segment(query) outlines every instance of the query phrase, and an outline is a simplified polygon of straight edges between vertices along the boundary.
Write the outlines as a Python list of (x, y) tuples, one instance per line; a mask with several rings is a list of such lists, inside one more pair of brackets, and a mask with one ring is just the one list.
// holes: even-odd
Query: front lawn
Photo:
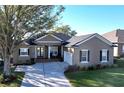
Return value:
[(69, 80), (72, 85), (78, 87), (84, 87), (82, 86), (87, 87), (110, 87), (112, 86), (115, 87), (113, 86), (118, 87), (124, 87), (124, 64), (123, 66), (124, 62), (124, 61), (119, 61), (119, 63), (116, 62), (117, 65), (121, 65), (119, 67), (113, 68), (108, 68), (96, 70), (88, 71), (81, 71), (75, 72), (65, 73), (66, 76)]
[[(24, 76), (24, 72), (14, 72), (15, 76), (16, 74), (16, 79), (13, 81), (9, 83), (3, 84), (0, 83), (0, 86), (1, 87), (19, 87), (21, 84), (22, 80)], [(0, 81), (1, 83), (2, 79), (2, 75), (3, 69), (4, 68), (0, 67)], [(12, 68), (12, 73), (14, 70), (14, 68)]]

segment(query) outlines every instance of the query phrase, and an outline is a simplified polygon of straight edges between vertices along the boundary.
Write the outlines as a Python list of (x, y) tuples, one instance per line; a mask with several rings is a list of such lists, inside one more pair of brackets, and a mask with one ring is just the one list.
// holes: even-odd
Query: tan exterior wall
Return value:
[(49, 43), (45, 42), (47, 43), (37, 43), (37, 44), (42, 46), (47, 45), (45, 46), (52, 45), (50, 46), (55, 45), (61, 45), (61, 41), (60, 43), (51, 43), (47, 42)]
[[(113, 62), (113, 48), (99, 39), (95, 37), (91, 39), (82, 44), (77, 48), (74, 49), (73, 61), (73, 65), (74, 64), (81, 66), (87, 66), (96, 64), (101, 63), (102, 65), (101, 61), (100, 63), (100, 50), (103, 49), (108, 49), (109, 51), (109, 62), (105, 63), (102, 63), (105, 64), (112, 64)], [(90, 52), (90, 62), (86, 63), (81, 63), (80, 60), (80, 51), (83, 49), (88, 49)]]
[[(37, 49), (37, 47), (44, 47), (44, 58), (48, 58), (48, 46), (41, 46), (41, 45), (37, 45), (37, 46), (26, 46), (26, 45), (21, 45), (16, 49), (13, 55), (13, 61), (14, 61), (14, 63), (18, 63), (19, 62), (20, 63), (20, 62), (23, 63), (23, 62), (26, 62), (27, 60), (30, 60), (31, 58), (37, 58), (37, 50), (36, 49)], [(19, 56), (19, 48), (29, 48), (29, 56)], [(59, 51), (63, 52), (62, 50)], [(63, 57), (63, 54), (62, 57)], [(36, 51), (36, 52), (35, 52)]]
[[(22, 45), (18, 46), (18, 48), (16, 48), (15, 52), (13, 54), (13, 62), (15, 63), (22, 62), (22, 63), (26, 61), (32, 59), (30, 58), (35, 58), (35, 46), (31, 46)], [(21, 48), (29, 48), (29, 56), (20, 56), (19, 53), (19, 49)]]
[(35, 58), (35, 46), (30, 46), (29, 50), (30, 58)]
[(66, 47), (64, 47), (64, 51), (74, 53), (74, 48)]
[(57, 39), (50, 35), (47, 36), (37, 41), (61, 41)]
[(122, 50), (122, 48), (124, 44), (124, 43), (119, 43), (118, 46), (118, 56), (120, 56), (124, 54)]

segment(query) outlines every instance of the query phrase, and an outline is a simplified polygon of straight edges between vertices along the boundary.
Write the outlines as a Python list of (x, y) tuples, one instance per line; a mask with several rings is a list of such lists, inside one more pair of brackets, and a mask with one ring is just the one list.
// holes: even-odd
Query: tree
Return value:
[(61, 25), (63, 26), (55, 27), (55, 30), (54, 28), (53, 32), (57, 32), (66, 34), (70, 36), (74, 36), (78, 33), (74, 30), (73, 31), (69, 25)]
[(59, 19), (62, 12), (63, 12), (64, 8), (63, 6), (54, 6), (50, 5), (44, 6), (34, 6), (28, 5), (24, 6), (18, 5), (2, 5), (4, 6), (0, 6), (0, 46), (2, 49), (2, 54), (4, 61), (4, 75), (10, 76), (9, 75), (11, 74), (10, 69), (10, 63), (11, 57), (14, 51), (18, 46), (19, 42), (23, 41), (21, 40), (27, 39), (38, 33), (43, 33), (41, 32), (46, 31), (52, 28), (56, 23)]

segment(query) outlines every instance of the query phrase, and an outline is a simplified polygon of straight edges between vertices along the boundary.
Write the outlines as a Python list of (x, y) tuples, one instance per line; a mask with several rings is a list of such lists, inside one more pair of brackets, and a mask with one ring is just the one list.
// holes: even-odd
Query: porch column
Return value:
[(49, 44), (48, 49), (48, 57), (50, 60), (50, 54), (51, 48)]
[(35, 45), (35, 58), (37, 58), (37, 47)]

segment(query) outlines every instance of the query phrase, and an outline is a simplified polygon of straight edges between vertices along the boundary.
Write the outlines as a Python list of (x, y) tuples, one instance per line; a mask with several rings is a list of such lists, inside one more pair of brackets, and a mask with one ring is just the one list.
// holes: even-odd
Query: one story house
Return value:
[(100, 35), (96, 33), (95, 34), (91, 34), (79, 36), (75, 36), (68, 40), (69, 43), (66, 46), (65, 44), (66, 50), (64, 52), (64, 60), (65, 62), (69, 62), (69, 64), (73, 65), (77, 65), (82, 67), (83, 66), (87, 66), (100, 64), (104, 65), (108, 64), (109, 65), (113, 64), (113, 47), (112, 43)]
[(119, 56), (124, 57), (124, 30), (120, 29), (115, 30), (110, 32), (108, 32), (102, 35), (104, 37), (110, 41), (114, 44), (115, 44), (116, 47), (114, 47), (114, 56)]
[(67, 35), (60, 33), (54, 33), (52, 34), (48, 34), (40, 37), (36, 39), (29, 43), (30, 42), (25, 41), (21, 43), (14, 53), (13, 61), (16, 63), (23, 62), (27, 62), (28, 60), (35, 59), (36, 62), (40, 62), (53, 61), (51, 60), (57, 61), (62, 60), (65, 62), (66, 62), (71, 65), (87, 66), (91, 65), (102, 64), (106, 64), (110, 65), (113, 64), (113, 45), (111, 42), (100, 35), (96, 33), (95, 34), (91, 34), (79, 36), (75, 36), (71, 37)]

